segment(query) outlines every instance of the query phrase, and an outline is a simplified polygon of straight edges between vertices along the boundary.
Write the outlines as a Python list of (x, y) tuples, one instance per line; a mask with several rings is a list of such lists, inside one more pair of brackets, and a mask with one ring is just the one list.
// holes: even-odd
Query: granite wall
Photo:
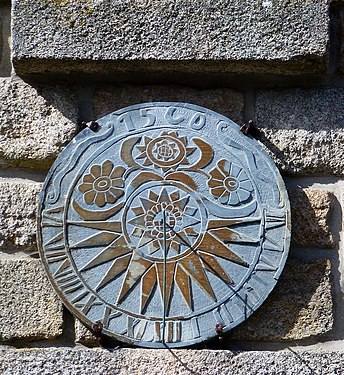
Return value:
[[(343, 296), (344, 248), (343, 219), (344, 191), (344, 2), (324, 0), (120, 0), (12, 0), (0, 0), (0, 353), (0, 374), (7, 374), (244, 374), (339, 374), (344, 372), (344, 306)], [(277, 286), (260, 309), (221, 341), (217, 340), (191, 349), (175, 350), (143, 350), (100, 341), (67, 311), (56, 296), (44, 273), (37, 253), (36, 232), (36, 200), (47, 172), (59, 153), (81, 128), (81, 122), (95, 119), (127, 105), (154, 100), (188, 102), (210, 108), (229, 117), (240, 125), (252, 119), (257, 128), (257, 137), (278, 166), (287, 186), (292, 208), (292, 243), (287, 265)]]

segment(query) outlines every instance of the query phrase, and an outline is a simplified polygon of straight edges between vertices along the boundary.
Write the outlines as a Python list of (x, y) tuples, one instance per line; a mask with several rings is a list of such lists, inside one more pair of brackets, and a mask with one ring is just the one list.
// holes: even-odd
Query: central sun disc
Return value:
[[(174, 261), (182, 257), (189, 250), (195, 248), (204, 229), (202, 225), (204, 218), (202, 220), (202, 213), (204, 210), (196, 200), (194, 195), (177, 183), (165, 184), (167, 183), (156, 184), (146, 183), (139, 191), (135, 191), (133, 195), (128, 199), (123, 217), (123, 230), (125, 237), (128, 242), (143, 258), (158, 262), (162, 262), (164, 258), (164, 252), (166, 250), (166, 258)], [(163, 221), (163, 212), (165, 212), (166, 218), (166, 249), (164, 249), (163, 238), (164, 234)]]

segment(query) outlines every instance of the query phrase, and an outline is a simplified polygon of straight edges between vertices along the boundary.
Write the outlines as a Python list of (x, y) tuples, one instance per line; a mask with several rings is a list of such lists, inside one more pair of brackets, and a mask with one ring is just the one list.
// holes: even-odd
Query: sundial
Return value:
[(89, 327), (101, 323), (102, 333), (128, 344), (157, 348), (189, 346), (217, 336), (215, 326), (228, 331), (246, 319), (261, 305), (276, 283), (284, 266), (288, 252), (290, 235), (290, 213), (288, 197), (281, 177), (275, 165), (256, 140), (242, 134), (238, 125), (229, 119), (206, 108), (184, 103), (144, 103), (119, 110), (97, 120), (98, 128), (82, 130), (63, 151), (49, 172), (40, 197), (39, 210), (39, 245), (41, 258), (52, 284), (68, 309)]

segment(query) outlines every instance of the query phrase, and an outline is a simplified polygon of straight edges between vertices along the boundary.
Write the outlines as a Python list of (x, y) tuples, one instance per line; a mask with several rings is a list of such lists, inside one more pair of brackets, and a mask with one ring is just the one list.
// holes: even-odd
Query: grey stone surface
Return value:
[(326, 352), (291, 350), (277, 352), (265, 351), (235, 352), (228, 350), (213, 351), (209, 350), (174, 350), (120, 349), (112, 352), (102, 349), (81, 349), (59, 348), (60, 349), (6, 350), (0, 350), (0, 370), (3, 375), (27, 375), (31, 374), (50, 375), (78, 375), (82, 374), (103, 375), (127, 375), (131, 374), (168, 375), (215, 375), (224, 374), (247, 375), (255, 374), (264, 375), (276, 374), (283, 375), (291, 375), (300, 374), (304, 375), (341, 374), (344, 366), (344, 353), (337, 351)]
[(312, 174), (335, 175), (344, 176), (344, 89), (338, 89), (315, 89), (303, 90), (299, 89), (285, 90), (266, 90), (258, 92), (256, 103), (256, 121), (260, 131), (259, 138), (282, 171), (287, 173), (303, 175)]
[(292, 213), (292, 245), (304, 247), (333, 248), (334, 244), (333, 234), (330, 229), (329, 224), (333, 203), (333, 195), (326, 191), (309, 188), (304, 189), (292, 189), (288, 190)]
[(315, 336), (320, 336), (330, 332), (333, 326), (334, 318), (331, 279), (331, 266), (330, 262), (325, 260), (306, 263), (295, 260), (288, 260), (287, 264), (279, 281), (271, 294), (257, 311), (246, 321), (241, 325), (228, 334), (228, 340), (257, 340), (272, 341), (299, 340)]
[(329, 4), (326, 0), (290, 1), (264, 1), (234, 0), (229, 3), (223, 0), (191, 2), (187, 0), (170, 1), (152, 0), (127, 1), (61, 0), (30, 2), (26, 0), (15, 0), (13, 4), (13, 57), (17, 72), (22, 73), (49, 71), (99, 71), (108, 72), (113, 68), (128, 71), (136, 70), (218, 71), (283, 73), (325, 70), (329, 34)]
[(42, 87), (37, 89), (17, 78), (6, 78), (0, 80), (0, 167), (27, 167), (37, 169), (48, 169), (64, 146), (74, 135), (76, 128), (77, 114), (76, 99), (70, 90), (59, 86)]
[(36, 220), (37, 198), (43, 184), (37, 182), (21, 179), (8, 179), (0, 178), (0, 247), (10, 252), (12, 247), (24, 249), (26, 251), (35, 251), (36, 247)]
[(153, 85), (141, 86), (126, 85), (124, 86), (113, 86), (103, 87), (95, 91), (94, 100), (94, 117), (99, 118), (118, 109), (131, 105), (144, 102), (159, 101), (186, 102), (206, 107), (229, 117), (240, 124), (243, 124), (243, 119), (244, 99), (242, 94), (236, 91), (225, 89), (199, 90), (180, 86), (157, 86)]
[(52, 339), (57, 337), (62, 334), (62, 306), (43, 271), (39, 260), (27, 259), (20, 259), (16, 260), (0, 260), (0, 299), (1, 303), (0, 314), (0, 341), (25, 340)]

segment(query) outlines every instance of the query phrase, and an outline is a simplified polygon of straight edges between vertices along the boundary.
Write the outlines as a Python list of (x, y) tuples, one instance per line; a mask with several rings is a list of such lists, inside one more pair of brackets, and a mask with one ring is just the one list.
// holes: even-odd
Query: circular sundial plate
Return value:
[(39, 245), (41, 257), (50, 279), (66, 306), (89, 327), (100, 321), (103, 326), (103, 334), (131, 344), (147, 347), (175, 347), (192, 345), (216, 337), (215, 326), (221, 324), (225, 333), (247, 318), (261, 305), (276, 283), (285, 263), (290, 241), (290, 211), (288, 198), (283, 182), (275, 165), (257, 142), (241, 133), (238, 126), (226, 117), (205, 108), (183, 103), (146, 103), (121, 109), (98, 120), (100, 127), (97, 131), (86, 129), (79, 133), (60, 155), (48, 175), (40, 198), (39, 209)]

